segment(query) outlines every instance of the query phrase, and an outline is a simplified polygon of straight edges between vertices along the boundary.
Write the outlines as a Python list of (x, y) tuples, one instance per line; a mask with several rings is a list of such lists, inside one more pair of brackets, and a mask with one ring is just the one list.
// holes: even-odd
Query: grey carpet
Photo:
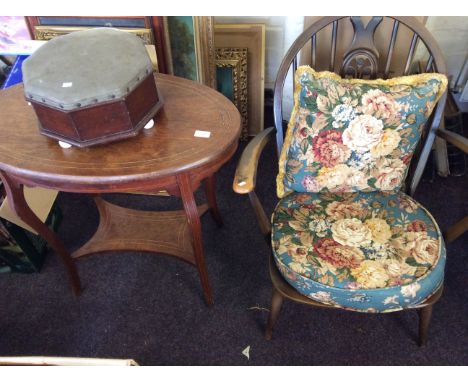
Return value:
[[(269, 250), (260, 233), (246, 197), (234, 194), (231, 184), (239, 152), (219, 173), (217, 187), (218, 202), (226, 226), (218, 228), (208, 213), (202, 219), (205, 256), (216, 305), (209, 309), (204, 303), (196, 269), (173, 258), (140, 253), (114, 253), (91, 256), (77, 262), (84, 289), (80, 298), (73, 298), (63, 267), (53, 253), (49, 253), (40, 274), (0, 274), (0, 355), (40, 355), (131, 358), (144, 365), (459, 365), (468, 363), (468, 253), (468, 233), (449, 245), (444, 295), (434, 309), (428, 345), (422, 348), (417, 347), (417, 315), (413, 310), (382, 315), (363, 314), (336, 310), (320, 310), (285, 301), (271, 342), (264, 340), (263, 332), (269, 309), (271, 289), (268, 273)], [(468, 176), (443, 178), (432, 175), (430, 165), (415, 197), (433, 213), (443, 230), (468, 213), (466, 194)], [(68, 248), (75, 249), (89, 238), (97, 226), (97, 211), (89, 196), (61, 193), (58, 202), (65, 216), (59, 232)], [(263, 156), (259, 170), (258, 195), (265, 203), (268, 212), (272, 211), (276, 202), (275, 191), (276, 160), (274, 144), (269, 144)], [(109, 195), (107, 199), (122, 205), (159, 210), (182, 207), (180, 201), (174, 198)], [(250, 345), (250, 361), (241, 353)], [(204, 201), (203, 192), (197, 192), (197, 200)]]

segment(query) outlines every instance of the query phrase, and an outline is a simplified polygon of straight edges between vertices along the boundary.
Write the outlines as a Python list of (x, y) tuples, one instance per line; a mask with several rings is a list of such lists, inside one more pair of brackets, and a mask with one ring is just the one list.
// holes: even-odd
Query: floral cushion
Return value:
[(272, 218), (272, 244), (274, 257), (279, 270), (288, 282), (298, 291), (311, 299), (357, 311), (380, 312), (397, 310), (420, 303), (436, 291), (443, 281), (445, 258), (445, 248), (438, 226), (432, 217), (422, 206), (403, 193), (367, 192), (337, 194), (292, 193), (281, 200), (276, 208)]
[(291, 191), (312, 192), (397, 191), (405, 178), (410, 160), (420, 138), (422, 130), (435, 105), (447, 87), (447, 80), (444, 75), (433, 73), (396, 78), (388, 80), (348, 80), (330, 72), (316, 72), (308, 66), (301, 66), (295, 73), (295, 102), (281, 154), (277, 182), (278, 197), (282, 197)]

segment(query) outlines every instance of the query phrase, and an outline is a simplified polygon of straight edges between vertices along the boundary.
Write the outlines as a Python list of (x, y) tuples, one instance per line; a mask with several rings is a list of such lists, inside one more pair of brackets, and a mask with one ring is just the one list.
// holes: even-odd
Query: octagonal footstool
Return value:
[(96, 28), (72, 33), (52, 39), (40, 48), (23, 63), (23, 79), (26, 99), (32, 104), (38, 118), (40, 133), (71, 145), (82, 147), (106, 143), (134, 136), (152, 119), (162, 105), (162, 100), (157, 90), (154, 79), (151, 60), (141, 39), (130, 33), (111, 28)]

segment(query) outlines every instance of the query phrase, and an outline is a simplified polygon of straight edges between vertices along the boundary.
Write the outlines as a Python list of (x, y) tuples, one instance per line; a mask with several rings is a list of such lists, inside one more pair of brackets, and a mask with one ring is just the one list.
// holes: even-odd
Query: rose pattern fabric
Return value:
[(292, 191), (305, 192), (398, 191), (404, 181), (412, 154), (417, 146), (425, 123), (436, 103), (446, 88), (447, 80), (445, 76), (435, 73), (403, 77), (387, 80), (345, 80), (331, 72), (316, 72), (309, 67), (303, 66), (296, 71), (295, 107), (292, 113), (280, 159), (280, 166), (277, 181), (278, 194), (280, 198)]
[(435, 292), (442, 282), (445, 259), (445, 249), (439, 229), (430, 214), (410, 197), (399, 192), (355, 192), (351, 193), (292, 193), (281, 200), (275, 210), (272, 220), (272, 244), (274, 256), (278, 268), (288, 282), (304, 295), (325, 303), (356, 310), (374, 312), (393, 311), (422, 301)]
[(315, 160), (321, 162), (326, 167), (332, 167), (347, 160), (351, 154), (351, 152), (349, 148), (343, 144), (342, 134), (340, 131), (326, 130), (319, 133), (313, 140), (313, 148)]

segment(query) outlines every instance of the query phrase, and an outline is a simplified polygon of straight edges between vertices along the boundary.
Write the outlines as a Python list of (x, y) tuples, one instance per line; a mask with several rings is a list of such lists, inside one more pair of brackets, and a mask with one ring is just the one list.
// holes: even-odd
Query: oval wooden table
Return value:
[[(80, 280), (73, 259), (96, 252), (133, 250), (169, 254), (197, 266), (207, 305), (212, 305), (213, 299), (204, 259), (201, 232), (200, 215), (209, 208), (218, 225), (223, 224), (216, 204), (215, 189), (215, 173), (235, 152), (241, 130), (240, 116), (235, 106), (226, 98), (215, 90), (189, 80), (161, 74), (155, 74), (155, 81), (165, 103), (155, 118), (155, 127), (149, 130), (142, 130), (138, 136), (122, 141), (95, 147), (62, 149), (55, 140), (40, 135), (34, 110), (25, 100), (22, 84), (0, 91), (0, 175), (4, 183), (12, 208), (20, 218), (40, 234), (61, 258), (70, 277), (73, 291), (77, 295), (81, 292)], [(71, 256), (56, 234), (37, 218), (27, 205), (23, 192), (23, 186), (38, 186), (69, 192), (98, 194), (103, 193), (156, 193), (163, 190), (182, 199), (184, 211), (164, 212), (137, 211), (113, 205), (96, 196), (100, 219), (98, 230), (88, 242)], [(197, 207), (193, 193), (200, 185), (204, 179), (208, 205)], [(195, 137), (195, 130), (210, 131), (209, 138)]]

